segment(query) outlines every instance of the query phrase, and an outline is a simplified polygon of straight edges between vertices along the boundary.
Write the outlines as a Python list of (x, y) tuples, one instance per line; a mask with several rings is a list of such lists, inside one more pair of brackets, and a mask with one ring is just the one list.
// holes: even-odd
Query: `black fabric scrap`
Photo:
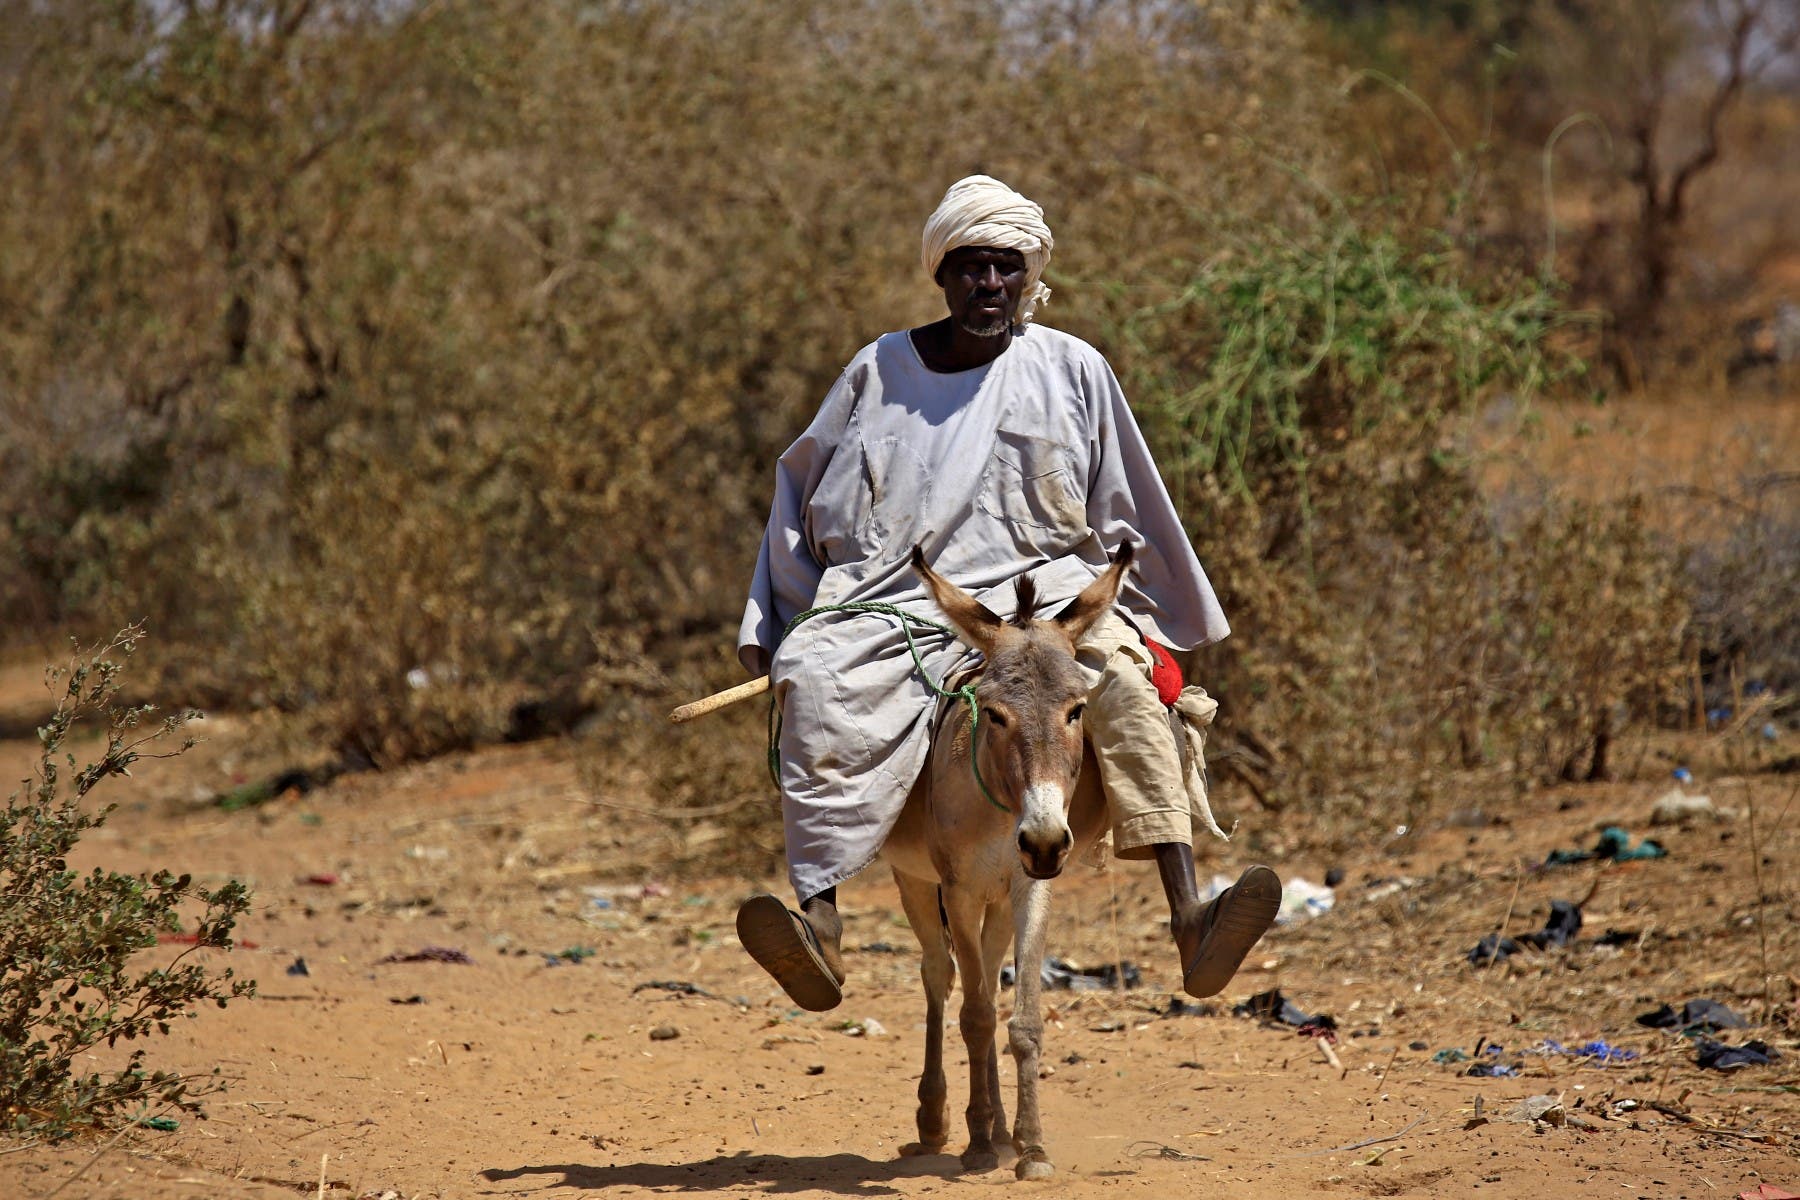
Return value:
[(1678, 1013), (1671, 1005), (1665, 1004), (1653, 1011), (1639, 1015), (1635, 1022), (1646, 1027), (1706, 1032), (1747, 1027), (1748, 1023), (1724, 1005), (1710, 999), (1696, 998), (1686, 1002)]
[(1695, 1038), (1696, 1062), (1703, 1068), (1727, 1071), (1755, 1065), (1765, 1065), (1778, 1061), (1779, 1053), (1762, 1041), (1752, 1041), (1736, 1047), (1726, 1045), (1708, 1038)]
[(1233, 1007), (1232, 1014), (1242, 1017), (1250, 1017), (1292, 1026), (1304, 1030), (1317, 1030), (1316, 1036), (1323, 1036), (1337, 1029), (1336, 1019), (1328, 1014), (1308, 1014), (1292, 1003), (1277, 989), (1271, 989), (1255, 995)]
[(1166, 1017), (1191, 1016), (1209, 1017), (1218, 1015), (1221, 1009), (1215, 1004), (1189, 1001), (1179, 996), (1172, 995), (1167, 1006), (1162, 1015)]
[(1575, 939), (1582, 925), (1581, 907), (1569, 901), (1553, 900), (1549, 917), (1543, 930), (1523, 935), (1517, 940), (1490, 933), (1468, 952), (1467, 959), (1473, 966), (1487, 966), (1520, 952), (1526, 945), (1542, 951), (1552, 946), (1565, 946)]

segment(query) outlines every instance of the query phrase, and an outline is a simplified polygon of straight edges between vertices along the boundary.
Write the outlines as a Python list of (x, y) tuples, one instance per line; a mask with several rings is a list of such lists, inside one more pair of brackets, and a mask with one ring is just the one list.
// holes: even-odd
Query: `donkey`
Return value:
[(922, 974), (927, 1003), (925, 1064), (918, 1091), (918, 1141), (902, 1147), (902, 1155), (939, 1153), (948, 1140), (943, 1044), (944, 1005), (959, 967), (965, 984), (959, 1023), (970, 1062), (969, 1145), (960, 1158), (965, 1169), (981, 1172), (998, 1166), (997, 1146), (1009, 1137), (999, 1081), (996, 1047), (996, 992), (1009, 934), (1017, 966), (1016, 1007), (1008, 1026), (1008, 1044), (1017, 1066), (1016, 1124), (1011, 1132), (1019, 1179), (1045, 1179), (1055, 1174), (1042, 1142), (1037, 1090), (1042, 1037), (1040, 962), (1043, 956), (1052, 881), (1074, 855), (1093, 843), (1105, 829), (1106, 813), (1097, 766), (1083, 736), (1082, 713), (1088, 688), (1074, 657), (1078, 640), (1113, 605), (1135, 549), (1125, 542), (1106, 571), (1053, 619), (1035, 618), (1036, 596), (1029, 577), (1018, 582), (1018, 612), (1009, 623), (931, 569), (915, 546), (911, 563), (961, 638), (986, 658), (976, 688), (980, 721), (972, 740), (968, 722), (947, 713), (933, 739), (930, 762), (882, 849), (923, 952)]

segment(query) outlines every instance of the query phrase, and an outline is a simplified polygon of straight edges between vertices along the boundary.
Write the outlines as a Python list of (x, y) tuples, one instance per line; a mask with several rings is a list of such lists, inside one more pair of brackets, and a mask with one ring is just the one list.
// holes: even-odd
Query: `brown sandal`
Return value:
[(761, 893), (744, 902), (737, 912), (736, 925), (739, 941), (754, 960), (779, 983), (791, 999), (804, 1010), (819, 1012), (834, 1009), (842, 1000), (842, 988), (822, 956), (815, 932), (802, 916), (786, 908), (775, 896)]
[(1184, 963), (1184, 991), (1195, 997), (1213, 996), (1224, 990), (1254, 945), (1274, 922), (1281, 905), (1282, 885), (1277, 875), (1266, 866), (1252, 866), (1231, 886), (1214, 899), (1205, 911), (1199, 948), (1192, 962)]

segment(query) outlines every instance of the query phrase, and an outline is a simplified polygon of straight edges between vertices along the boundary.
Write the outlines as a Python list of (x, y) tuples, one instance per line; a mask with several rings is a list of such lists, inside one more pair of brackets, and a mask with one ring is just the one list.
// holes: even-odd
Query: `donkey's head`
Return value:
[(963, 590), (932, 571), (916, 546), (911, 563), (964, 641), (984, 654), (986, 664), (976, 690), (981, 719), (971, 753), (977, 756), (985, 782), (998, 800), (1016, 814), (1016, 841), (1025, 872), (1034, 878), (1047, 879), (1061, 872), (1073, 841), (1067, 817), (1083, 757), (1082, 715), (1088, 689), (1074, 656), (1080, 638), (1113, 605), (1135, 550), (1129, 541), (1120, 546), (1109, 568), (1053, 619), (1035, 618), (1036, 592), (1029, 577), (1019, 579), (1017, 614), (1008, 623)]

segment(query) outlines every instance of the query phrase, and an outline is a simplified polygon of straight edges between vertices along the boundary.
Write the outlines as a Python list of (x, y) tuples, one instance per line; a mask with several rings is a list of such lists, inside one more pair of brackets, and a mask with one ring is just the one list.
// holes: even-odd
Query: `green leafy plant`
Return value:
[[(83, 875), (68, 862), (84, 834), (104, 824), (113, 806), (93, 808), (85, 800), (95, 787), (145, 758), (172, 757), (193, 745), (191, 737), (174, 750), (153, 754), (148, 748), (182, 729), (197, 713), (189, 711), (158, 717), (153, 706), (121, 703), (119, 678), (125, 662), (144, 635), (141, 626), (130, 626), (99, 648), (78, 654), (68, 668), (47, 673), (57, 709), (38, 733), (41, 749), (33, 775), (0, 812), (0, 1113), (18, 1133), (56, 1136), (152, 1106), (197, 1114), (204, 1089), (174, 1071), (145, 1071), (141, 1046), (119, 1063), (96, 1070), (77, 1064), (89, 1051), (168, 1032), (173, 1020), (192, 1014), (195, 1007), (252, 994), (254, 983), (234, 979), (232, 970), (212, 971), (191, 957), (201, 948), (231, 949), (231, 929), (250, 904), (247, 888), (234, 880), (212, 890), (164, 870), (144, 877), (97, 868)], [(84, 721), (101, 725), (105, 744), (97, 759), (81, 767), (66, 748)], [(139, 952), (155, 950), (166, 933), (188, 944), (166, 961), (140, 961)], [(182, 914), (192, 913), (184, 933)]]

